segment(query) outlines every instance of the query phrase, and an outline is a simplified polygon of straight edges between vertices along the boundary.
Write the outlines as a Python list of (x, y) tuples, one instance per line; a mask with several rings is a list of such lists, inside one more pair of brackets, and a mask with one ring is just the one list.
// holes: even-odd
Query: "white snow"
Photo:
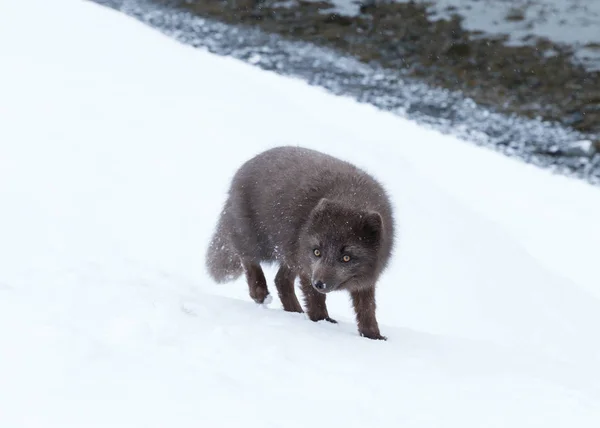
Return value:
[[(360, 12), (360, 8), (361, 0), (325, 0), (324, 3), (328, 3), (330, 7), (319, 9), (322, 13), (333, 13), (338, 14), (344, 16), (357, 16)], [(285, 2), (281, 2), (277, 3), (277, 6), (282, 7), (289, 7), (290, 3), (297, 3), (299, 0), (286, 0)], [(307, 0), (308, 2), (321, 3), (323, 2), (322, 0)]]
[[(360, 12), (360, 0), (325, 0), (325, 3), (329, 3), (331, 6), (320, 10), (321, 12), (326, 13), (335, 13), (344, 16), (357, 16)], [(284, 7), (288, 6), (288, 1), (283, 2), (278, 4)], [(322, 3), (322, 0), (306, 0), (309, 2)]]
[[(0, 2), (0, 349), (0, 427), (335, 427), (597, 427), (600, 422), (600, 286), (597, 279), (600, 206), (600, 189), (526, 165), (304, 83), (180, 44), (121, 14), (81, 0)], [(227, 285), (215, 285), (204, 272), (203, 255), (232, 174), (243, 161), (262, 150), (282, 143), (314, 147), (359, 164), (383, 181), (393, 197), (399, 226), (399, 245), (392, 264), (378, 286), (378, 317), (387, 343), (358, 337), (347, 295), (330, 296), (330, 314), (341, 324), (311, 323), (303, 315), (284, 313), (276, 297), (270, 307), (259, 307), (249, 299), (243, 279)], [(267, 269), (270, 285), (275, 270)]]

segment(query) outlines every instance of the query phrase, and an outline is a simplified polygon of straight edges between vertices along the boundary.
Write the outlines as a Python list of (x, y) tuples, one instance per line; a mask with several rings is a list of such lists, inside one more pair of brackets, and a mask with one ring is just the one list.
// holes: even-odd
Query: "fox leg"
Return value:
[(310, 279), (304, 275), (300, 275), (300, 283), (304, 296), (306, 311), (309, 317), (313, 321), (325, 320), (334, 323), (338, 322), (329, 317), (326, 304), (326, 295), (315, 290), (312, 285)]
[(277, 288), (279, 297), (285, 311), (302, 313), (303, 311), (295, 293), (294, 286), (294, 282), (297, 274), (284, 264), (281, 264), (274, 281)]
[(362, 336), (372, 339), (387, 340), (387, 337), (381, 335), (375, 313), (376, 312), (375, 291), (374, 287), (367, 288), (353, 291), (351, 293), (353, 304), (355, 310), (359, 333)]
[(250, 297), (258, 304), (263, 304), (269, 295), (269, 292), (263, 270), (259, 264), (248, 262), (243, 263), (245, 273), (249, 288)]

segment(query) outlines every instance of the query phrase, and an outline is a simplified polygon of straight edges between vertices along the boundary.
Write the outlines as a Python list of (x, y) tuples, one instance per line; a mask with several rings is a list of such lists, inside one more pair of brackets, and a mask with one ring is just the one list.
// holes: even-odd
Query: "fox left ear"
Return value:
[(322, 197), (314, 208), (315, 209), (313, 210), (317, 212), (326, 210), (329, 205), (330, 207), (331, 202), (330, 200), (324, 197), (323, 198)]
[(369, 212), (364, 215), (363, 220), (363, 230), (370, 236), (375, 237), (379, 237), (380, 232), (382, 231), (383, 225), (383, 221), (381, 215), (377, 212)]

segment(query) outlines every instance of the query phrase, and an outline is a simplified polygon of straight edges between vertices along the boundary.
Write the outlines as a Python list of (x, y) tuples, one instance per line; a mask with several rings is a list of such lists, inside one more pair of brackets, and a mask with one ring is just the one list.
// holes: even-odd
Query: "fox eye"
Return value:
[(344, 255), (342, 258), (343, 262), (347, 262), (346, 263), (350, 261), (351, 259), (352, 258), (348, 255)]
[(316, 257), (320, 257), (321, 255), (321, 251), (318, 249), (314, 249), (313, 252)]

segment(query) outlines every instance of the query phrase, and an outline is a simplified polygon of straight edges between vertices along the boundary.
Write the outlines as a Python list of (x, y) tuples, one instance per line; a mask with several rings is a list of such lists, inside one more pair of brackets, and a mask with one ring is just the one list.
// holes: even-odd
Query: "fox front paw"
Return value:
[(368, 331), (361, 331), (359, 336), (374, 340), (380, 340), (387, 341), (387, 337), (382, 335), (378, 332)]
[(326, 315), (318, 314), (319, 315), (312, 314), (308, 314), (309, 319), (314, 322), (325, 321), (335, 324), (339, 323), (334, 319), (333, 319)]

